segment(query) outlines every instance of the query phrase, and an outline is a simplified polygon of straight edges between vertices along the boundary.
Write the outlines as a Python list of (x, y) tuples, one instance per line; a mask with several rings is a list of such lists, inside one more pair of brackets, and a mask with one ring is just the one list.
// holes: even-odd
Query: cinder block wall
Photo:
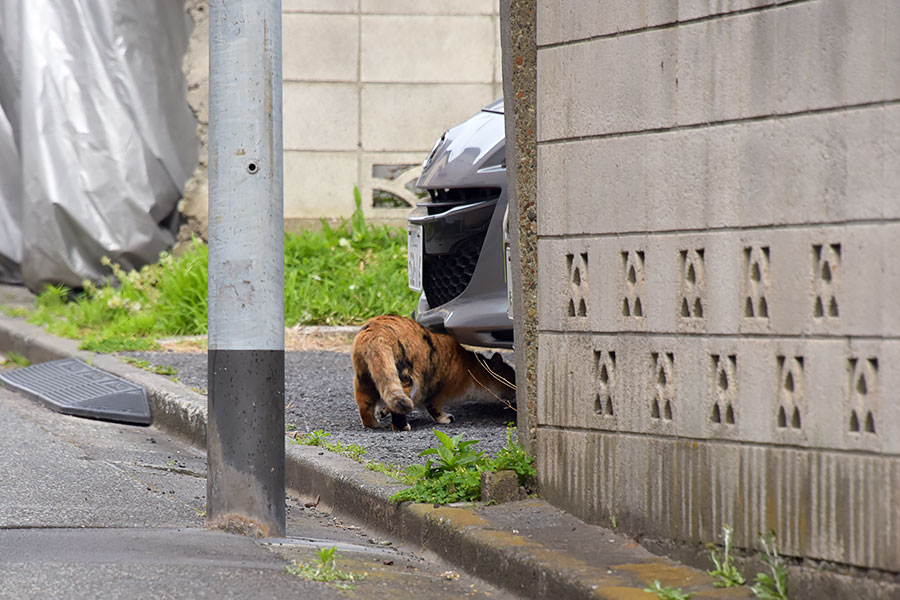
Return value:
[[(359, 185), (366, 214), (374, 220), (405, 221), (409, 208), (375, 208), (372, 203), (377, 189), (414, 204), (417, 198), (408, 185), (419, 177), (423, 160), (441, 134), (502, 95), (498, 0), (283, 0), (283, 79), (285, 202), (286, 229), (318, 223), (321, 218), (349, 217), (354, 209), (353, 187)], [(196, 28), (186, 65), (192, 100), (205, 142), (208, 88), (206, 0), (186, 0)], [(205, 159), (186, 193), (186, 213), (201, 223), (199, 229), (205, 234), (207, 193)]]
[(723, 523), (733, 526), (738, 545), (753, 548), (759, 531), (775, 530), (780, 549), (790, 555), (890, 571), (900, 571), (900, 280), (900, 5), (892, 0), (769, 1), (764, 0), (596, 2), (580, 0), (539, 0), (537, 17), (538, 251), (538, 457), (542, 496), (593, 522), (615, 521), (628, 532), (691, 543), (719, 541)]

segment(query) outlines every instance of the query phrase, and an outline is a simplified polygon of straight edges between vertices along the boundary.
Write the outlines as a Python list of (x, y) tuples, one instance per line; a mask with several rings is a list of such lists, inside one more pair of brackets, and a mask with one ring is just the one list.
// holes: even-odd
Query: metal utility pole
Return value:
[(210, 3), (209, 250), (208, 450), (207, 521), (209, 525), (264, 536), (284, 536), (285, 524), (284, 385), (284, 293), (282, 117), (281, 0), (218, 0)]

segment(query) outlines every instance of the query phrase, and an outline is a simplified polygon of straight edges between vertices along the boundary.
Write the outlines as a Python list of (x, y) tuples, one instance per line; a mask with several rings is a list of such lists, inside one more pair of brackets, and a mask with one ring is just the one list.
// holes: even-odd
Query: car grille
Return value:
[(447, 255), (423, 255), (423, 290), (429, 305), (433, 308), (444, 304), (460, 295), (468, 285), (473, 275), (484, 240), (486, 234), (481, 234), (466, 239), (455, 246)]
[(466, 205), (498, 198), (501, 193), (501, 188), (454, 188), (445, 190), (437, 189), (429, 189), (428, 191), (431, 197), (431, 202), (420, 203), (416, 206), (426, 207), (429, 215), (439, 214), (457, 206)]

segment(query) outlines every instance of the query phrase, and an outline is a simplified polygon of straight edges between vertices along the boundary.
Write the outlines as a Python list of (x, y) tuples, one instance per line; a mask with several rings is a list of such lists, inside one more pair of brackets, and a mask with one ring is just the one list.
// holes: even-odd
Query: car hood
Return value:
[(423, 165), (423, 172), (416, 184), (421, 188), (475, 187), (489, 184), (492, 179), (505, 180), (505, 123), (503, 113), (503, 100), (500, 99), (488, 105), (481, 111), (459, 125), (448, 130), (438, 141)]

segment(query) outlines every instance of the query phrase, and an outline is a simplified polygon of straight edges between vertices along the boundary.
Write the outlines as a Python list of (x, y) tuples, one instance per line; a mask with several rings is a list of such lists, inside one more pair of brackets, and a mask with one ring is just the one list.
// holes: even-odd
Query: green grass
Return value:
[(287, 572), (304, 580), (332, 583), (339, 589), (346, 590), (352, 590), (356, 588), (350, 582), (359, 581), (366, 578), (366, 573), (354, 573), (339, 571), (336, 561), (337, 556), (336, 547), (324, 548), (317, 550), (318, 563), (293, 563), (285, 567)]
[(122, 361), (147, 371), (177, 379), (178, 372), (176, 368), (169, 366), (153, 365), (148, 361), (127, 356), (120, 357)]
[[(196, 240), (181, 257), (163, 252), (158, 262), (129, 273), (104, 258), (110, 274), (108, 283), (101, 286), (85, 281), (82, 291), (75, 293), (64, 286), (49, 286), (38, 296), (35, 309), (16, 313), (60, 336), (83, 340), (80, 348), (100, 352), (156, 349), (156, 339), (170, 336), (207, 334), (208, 247)], [(353, 325), (380, 314), (410, 314), (418, 295), (407, 288), (406, 235), (401, 228), (367, 225), (360, 208), (361, 199), (356, 191), (357, 209), (352, 218), (334, 227), (323, 221), (321, 230), (285, 235), (285, 321), (287, 326), (302, 324)]]
[(15, 352), (7, 352), (5, 355), (6, 362), (13, 366), (22, 367), (26, 367), (31, 365), (30, 360), (22, 354)]
[(692, 594), (683, 592), (680, 588), (676, 588), (668, 586), (663, 586), (658, 580), (654, 580), (653, 584), (648, 587), (643, 589), (644, 592), (655, 595), (660, 600), (689, 600)]
[(408, 466), (405, 470), (405, 483), (411, 486), (394, 494), (390, 499), (396, 502), (409, 501), (440, 504), (475, 501), (481, 499), (481, 472), (511, 469), (516, 472), (521, 485), (536, 475), (533, 460), (516, 440), (515, 427), (511, 425), (507, 427), (507, 444), (492, 458), (473, 448), (478, 440), (462, 440), (462, 434), (451, 437), (437, 429), (433, 430), (439, 442), (438, 446), (422, 451), (419, 456), (435, 456), (436, 460), (429, 459), (423, 464)]

